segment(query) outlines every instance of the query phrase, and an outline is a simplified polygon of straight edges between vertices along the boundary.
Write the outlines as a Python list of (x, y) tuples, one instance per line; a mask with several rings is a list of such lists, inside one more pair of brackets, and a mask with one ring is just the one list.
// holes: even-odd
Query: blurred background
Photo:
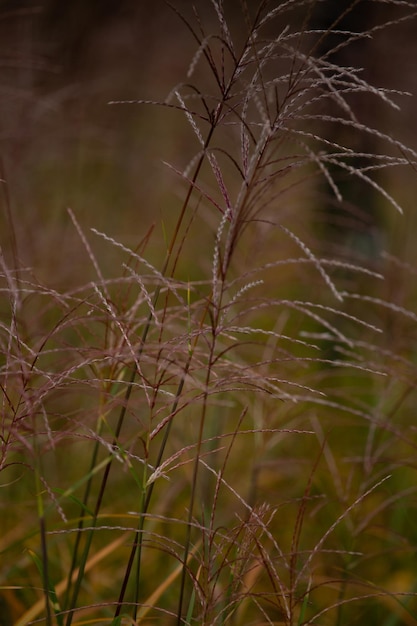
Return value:
[[(77, 252), (80, 242), (66, 211), (70, 206), (83, 228), (93, 226), (135, 247), (154, 222), (159, 233), (162, 220), (168, 222), (177, 209), (176, 189), (179, 182), (161, 161), (167, 161), (183, 167), (197, 149), (195, 140), (179, 114), (157, 107), (133, 105), (109, 105), (109, 101), (145, 99), (164, 100), (175, 85), (183, 81), (196, 47), (191, 35), (174, 10), (161, 0), (150, 3), (132, 0), (75, 0), (67, 4), (53, 0), (17, 0), (0, 2), (0, 162), (2, 183), (1, 192), (1, 243), (6, 252), (13, 244), (21, 263), (37, 269), (38, 277), (54, 284), (75, 280), (86, 258)], [(363, 78), (378, 86), (409, 92), (415, 95), (396, 97), (401, 112), (394, 111), (376, 100), (356, 98), (355, 105), (361, 122), (378, 128), (417, 149), (416, 108), (417, 76), (415, 70), (417, 59), (416, 20), (411, 20), (374, 33), (373, 39), (362, 39), (332, 56), (334, 62), (363, 68)], [(399, 226), (396, 217), (388, 217), (394, 253), (414, 244), (401, 240), (409, 228), (416, 189), (415, 174), (410, 167), (387, 175), (395, 177), (395, 196), (406, 208), (406, 217)], [(336, 27), (356, 32), (401, 16), (402, 7), (362, 1)], [(310, 16), (311, 27), (326, 28), (352, 3), (344, 1), (319, 3)], [(246, 32), (241, 16), (240, 2), (226, 3), (234, 33)], [(216, 19), (209, 3), (201, 2), (196, 4), (208, 24)], [(352, 202), (373, 203), (353, 187), (349, 192)], [(367, 145), (359, 146), (362, 151), (379, 150), (372, 138)], [(175, 5), (190, 15), (190, 3), (183, 0)], [(336, 42), (326, 38), (319, 53), (325, 52)], [(290, 19), (301, 20), (305, 14), (295, 11)], [(329, 218), (328, 207), (323, 212), (323, 221)], [(379, 210), (365, 206), (365, 213)], [(250, 10), (258, 4), (253, 0)]]
[[(168, 162), (183, 170), (200, 147), (180, 112), (163, 107), (109, 102), (145, 100), (164, 101), (176, 85), (184, 82), (196, 48), (194, 38), (174, 9), (161, 0), (23, 0), (0, 1), (0, 241), (7, 268), (28, 268), (38, 283), (66, 292), (98, 276), (67, 210), (71, 209), (93, 248), (105, 278), (123, 274), (115, 248), (90, 233), (92, 226), (135, 250), (152, 230), (144, 255), (160, 269), (166, 250), (166, 235), (175, 223), (184, 197), (184, 182), (163, 163)], [(411, 165), (374, 173), (405, 210), (402, 217), (380, 194), (339, 172), (337, 181), (345, 200), (339, 207), (325, 181), (308, 183), (304, 193), (296, 188), (280, 206), (277, 220), (301, 235), (320, 255), (356, 261), (386, 274), (384, 285), (367, 276), (336, 276), (342, 286), (367, 294), (378, 288), (379, 297), (416, 312), (415, 271), (417, 260), (416, 171)], [(351, 94), (350, 100), (360, 124), (372, 126), (417, 150), (417, 20), (402, 20), (413, 4), (339, 0), (311, 3), (312, 11), (306, 13), (304, 2), (287, 15), (291, 28), (330, 29), (341, 14), (337, 29), (359, 32), (393, 20), (400, 21), (388, 29), (375, 29), (372, 38), (360, 38), (351, 46), (337, 48), (328, 58), (336, 64), (363, 68), (361, 77), (378, 87), (411, 93), (392, 95), (400, 110), (396, 111), (375, 98)], [(416, 324), (413, 316), (404, 316), (398, 324), (383, 310), (370, 306), (364, 314), (357, 300), (341, 304), (347, 319), (337, 319), (338, 328), (351, 325), (350, 313), (382, 327), (380, 352), (368, 356), (372, 365), (391, 350), (400, 356), (389, 367), (407, 370), (400, 383), (366, 382), (322, 364), (300, 378), (348, 403), (385, 419), (395, 416), (398, 431), (390, 441), (383, 423), (377, 470), (399, 466), (398, 489), (415, 489), (414, 370), (408, 365), (416, 363)], [(266, 436), (261, 452), (249, 442), (236, 461), (236, 474), (246, 495), (248, 485), (240, 464), (252, 454), (259, 498), (276, 504), (283, 496), (294, 504), (305, 488), (312, 446), (291, 446), (284, 440), (280, 457)], [(365, 456), (369, 451), (362, 419), (339, 415), (337, 424), (331, 406), (317, 417), (317, 456), (328, 431), (345, 484), (347, 464), (355, 467), (352, 482), (362, 494)], [(211, 278), (214, 239), (220, 218), (203, 209), (179, 262), (189, 266), (179, 278)], [(268, 297), (328, 301), (325, 284), (309, 282), (310, 272), (302, 267), (281, 266), (268, 274)], [(275, 230), (257, 225), (246, 249), (239, 249), (236, 263), (254, 264), (300, 255), (300, 249)], [(76, 390), (68, 401), (57, 383), (56, 399), (52, 394), (50, 414), (56, 417), (56, 435), (59, 440), (60, 415), (76, 416), (80, 424), (92, 422), (102, 408)], [(39, 299), (26, 297), (22, 338), (38, 349), (54, 325), (54, 311), (43, 305)], [(1, 505), (9, 515), (10, 547), (23, 560), (21, 544), (13, 544), (15, 531), (20, 532), (27, 519), (15, 503), (33, 507), (33, 483), (19, 499), (20, 480), (6, 474), (10, 502)], [(282, 407), (271, 397), (262, 405), (251, 399), (255, 426), (257, 418), (312, 428), (304, 408)], [(254, 324), (298, 337), (310, 325), (293, 310), (274, 313), (253, 312)], [(415, 584), (415, 523), (402, 501), (398, 525), (410, 526), (407, 567), (403, 567), (401, 552), (393, 569), (406, 578), (405, 589)], [(350, 136), (350, 129), (336, 127), (328, 140), (348, 144), (364, 154), (388, 149), (375, 135)], [(53, 482), (65, 484), (80, 470), (77, 455), (57, 453), (51, 466)], [(67, 368), (67, 347), (95, 349), (102, 327), (95, 337), (67, 333), (63, 324), (62, 356), (58, 352), (58, 367)], [(229, 26), (237, 40), (245, 36), (246, 28), (239, 0), (225, 0)], [(193, 2), (204, 19), (205, 28), (218, 28), (215, 12), (209, 0)], [(339, 487), (324, 464), (320, 479), (339, 507)], [(175, 485), (163, 505), (185, 510), (188, 495), (178, 496)], [(328, 54), (339, 38), (318, 38), (315, 54)], [(277, 535), (292, 541), (292, 526), (285, 517), (277, 520)], [(172, 437), (182, 447), (190, 421), (180, 422)], [(381, 550), (383, 573), (391, 589), (390, 561)], [(174, 5), (192, 17), (192, 4), (187, 0), (175, 0)], [(0, 312), (9, 326), (10, 307), (3, 297)], [(113, 565), (105, 576), (109, 590), (115, 585)], [(114, 494), (130, 499), (115, 481)], [(328, 509), (323, 510), (321, 528), (328, 526)], [(299, 364), (295, 361), (294, 380), (300, 382)], [(258, 0), (250, 0), (247, 11), (255, 11)], [(375, 534), (390, 526), (385, 518)], [(387, 498), (396, 501), (396, 484)], [(204, 87), (205, 76), (197, 70), (197, 78)], [(324, 357), (336, 358), (331, 346)], [(358, 338), (368, 341), (368, 328)], [(26, 454), (24, 435), (18, 443)], [(278, 32), (287, 24), (274, 22)], [(63, 439), (62, 450), (71, 448)], [(12, 594), (7, 603), (18, 602)], [(125, 473), (117, 478), (125, 484)]]

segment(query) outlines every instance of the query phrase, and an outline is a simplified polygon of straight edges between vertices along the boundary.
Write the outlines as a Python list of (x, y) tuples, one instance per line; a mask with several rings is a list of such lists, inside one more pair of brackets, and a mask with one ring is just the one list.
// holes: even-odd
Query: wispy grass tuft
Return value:
[[(68, 289), (55, 289), (36, 278), (36, 271), (1, 259), (2, 319), (2, 422), (0, 467), (4, 494), (1, 581), (2, 597), (16, 624), (184, 624), (283, 624), (287, 626), (415, 623), (417, 607), (413, 560), (415, 552), (415, 433), (412, 419), (416, 375), (414, 346), (406, 340), (417, 319), (414, 299), (399, 298), (390, 288), (394, 275), (415, 271), (407, 262), (388, 254), (361, 255), (360, 245), (370, 232), (348, 227), (333, 241), (332, 209), (336, 206), (342, 224), (356, 224), (357, 213), (351, 210), (349, 186), (361, 185), (375, 204), (402, 212), (394, 189), (384, 186), (385, 171), (415, 163), (417, 154), (397, 139), (361, 120), (360, 97), (369, 97), (375, 106), (397, 108), (400, 92), (368, 84), (359, 68), (337, 63), (337, 54), (415, 15), (413, 2), (375, 1), (374, 6), (389, 5), (394, 17), (359, 33), (342, 26), (358, 2), (348, 3), (328, 28), (318, 24), (320, 3), (310, 0), (235, 4), (214, 0), (200, 11), (172, 7), (197, 45), (183, 84), (176, 85), (162, 102), (131, 100), (130, 104), (159, 106), (184, 120), (191, 138), (168, 168), (182, 195), (171, 232), (166, 232), (157, 261), (148, 251), (153, 235), (139, 232), (136, 248), (97, 228), (86, 229), (73, 209), (68, 214), (95, 278)], [(115, 261), (111, 279), (103, 270), (98, 245)], [(370, 219), (375, 209), (359, 206)], [(319, 223), (317, 215), (327, 214), (329, 223)]]

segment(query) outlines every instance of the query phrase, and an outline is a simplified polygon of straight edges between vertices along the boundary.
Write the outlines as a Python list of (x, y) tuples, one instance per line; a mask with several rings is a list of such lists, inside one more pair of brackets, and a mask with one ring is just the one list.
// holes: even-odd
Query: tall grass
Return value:
[[(167, 220), (160, 258), (148, 253), (153, 233), (141, 232), (138, 218), (136, 248), (96, 229), (87, 231), (71, 208), (67, 213), (96, 279), (69, 290), (52, 288), (36, 279), (36, 272), (2, 255), (2, 474), (1, 580), (4, 624), (174, 624), (397, 625), (417, 623), (413, 556), (416, 544), (415, 435), (412, 418), (416, 372), (413, 341), (417, 313), (393, 292), (392, 285), (413, 270), (404, 261), (370, 246), (373, 214), (386, 209), (401, 212), (393, 191), (382, 185), (388, 168), (413, 165), (417, 154), (389, 135), (362, 122), (359, 101), (365, 94), (379, 107), (398, 107), (399, 94), (367, 83), (357, 68), (334, 64), (339, 51), (382, 29), (380, 22), (365, 33), (345, 32), (342, 21), (358, 2), (352, 2), (328, 28), (312, 28), (317, 2), (306, 0), (230, 4), (215, 1), (201, 14), (173, 9), (197, 45), (184, 82), (171, 90), (164, 102), (132, 101), (129, 105), (158, 106), (186, 120), (196, 149), (168, 164), (179, 200), (174, 220)], [(391, 1), (395, 23), (413, 16), (414, 3)], [(96, 250), (104, 243), (118, 273), (107, 279)], [(351, 208), (349, 192), (359, 184), (374, 205)]]

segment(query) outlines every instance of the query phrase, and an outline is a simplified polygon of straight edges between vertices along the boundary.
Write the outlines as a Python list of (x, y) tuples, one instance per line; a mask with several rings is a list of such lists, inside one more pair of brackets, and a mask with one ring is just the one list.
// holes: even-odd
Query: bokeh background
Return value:
[[(66, 292), (97, 278), (95, 268), (67, 211), (70, 207), (92, 246), (104, 277), (121, 276), (121, 260), (116, 249), (90, 232), (92, 226), (134, 250), (146, 239), (146, 257), (160, 268), (166, 251), (166, 236), (175, 224), (184, 194), (184, 183), (163, 162), (172, 163), (182, 171), (199, 148), (191, 129), (177, 111), (145, 104), (114, 104), (120, 101), (164, 101), (173, 88), (184, 81), (196, 44), (179, 17), (164, 1), (84, 0), (29, 0), (0, 3), (0, 240), (6, 265), (36, 279), (36, 284)], [(322, 255), (358, 262), (385, 274), (384, 286), (376, 288), (370, 279), (340, 277), (340, 282), (376, 295), (415, 312), (417, 307), (415, 280), (417, 264), (416, 171), (412, 165), (380, 172), (377, 177), (405, 210), (401, 216), (376, 192), (342, 176), (337, 179), (344, 196), (343, 207), (337, 206), (325, 182), (311, 182), (302, 190), (297, 189), (280, 209), (284, 224), (307, 239)], [(398, 366), (400, 383), (384, 386), (373, 380), (369, 388), (358, 375), (334, 375), (330, 367), (312, 366), (309, 382), (342, 399), (399, 419), (392, 429), (381, 427), (377, 477), (384, 462), (398, 472), (386, 492), (365, 504), (354, 520), (359, 545), (368, 544), (377, 556), (361, 570), (391, 589), (415, 590), (413, 557), (416, 540), (415, 526), (404, 502), (386, 513), (384, 502), (395, 502), (396, 494), (410, 490), (409, 504), (415, 509), (414, 396), (409, 365), (417, 360), (415, 319), (410, 317), (397, 324), (391, 314), (370, 305), (365, 317), (385, 330), (380, 345), (410, 360), (406, 363), (390, 363), (393, 370)], [(321, 537), (330, 513), (335, 519), (349, 504), (338, 497), (349, 480), (363, 492), (369, 477), (351, 451), (364, 450), (371, 437), (360, 418), (340, 414), (335, 425), (331, 409), (322, 409), (321, 420), (268, 400), (251, 404), (251, 415), (267, 426), (276, 422), (303, 427), (310, 417), (318, 429), (314, 448), (282, 438), (279, 456), (266, 439), (259, 444), (260, 458), (253, 458), (252, 485), (245, 484), (241, 493), (256, 492), (257, 497), (286, 512), (275, 520), (274, 532), (290, 546), (301, 493), (327, 433), (340, 473), (337, 479), (321, 466), (313, 494), (330, 493), (328, 508), (317, 506), (305, 540), (306, 550)], [(363, 78), (379, 87), (409, 93), (393, 95), (401, 110), (396, 111), (369, 97), (351, 96), (360, 123), (376, 128), (417, 150), (417, 22), (415, 18), (378, 31), (333, 55), (334, 63), (363, 68)], [(15, 580), (35, 589), (35, 578), (21, 545), (37, 545), (33, 484), (15, 480), (14, 469), (7, 476), (3, 510), (8, 532), (3, 539), (8, 568), (12, 558), (23, 564)], [(209, 277), (218, 218), (206, 213), (188, 238), (177, 271), (182, 280)], [(338, 24), (338, 28), (358, 32), (401, 17), (410, 7), (363, 1)], [(59, 446), (60, 413), (93, 422), (94, 396), (90, 403), (86, 395), (52, 396), (49, 404)], [(269, 284), (278, 285), (280, 297), (314, 299), (308, 279), (298, 267), (269, 272)], [(78, 478), (79, 462), (63, 437), (63, 456), (47, 450), (44, 461), (54, 483), (65, 486)], [(37, 342), (54, 322), (54, 313), (28, 297), (24, 331)], [(188, 504), (186, 467), (182, 480), (165, 490), (155, 510), (164, 515), (182, 514)], [(328, 28), (351, 2), (331, 0), (317, 3), (309, 19), (313, 28)], [(393, 625), (416, 624), (385, 597), (376, 608), (363, 609), (363, 623), (382, 624), (386, 604), (393, 612)], [(248, 256), (257, 253), (261, 263), (275, 256), (279, 240), (265, 228), (258, 241), (248, 235)], [(91, 575), (91, 589), (113, 590), (115, 568), (122, 570), (126, 552)], [(295, 337), (305, 329), (297, 315), (275, 319), (254, 313), (253, 319), (269, 328), (281, 323)], [(27, 609), (27, 597), (11, 592), (2, 596), (8, 625)], [(225, 1), (231, 30), (238, 39), (246, 32), (238, 0)], [(358, 152), (376, 152), (387, 149), (374, 135), (359, 135), (354, 146)], [(123, 511), (134, 505), (135, 494), (121, 492), (126, 476), (121, 473), (114, 477), (113, 493), (121, 496)], [(250, 474), (248, 466), (238, 467), (253, 445), (238, 443), (238, 459), (230, 462), (235, 476)], [(380, 505), (382, 522), (376, 531), (362, 538), (360, 533)], [(207, 26), (216, 19), (208, 1), (195, 2)], [(173, 450), (191, 435), (181, 422), (172, 435)], [(70, 550), (57, 542), (54, 568), (68, 562)], [(346, 303), (346, 313), (361, 317), (363, 302)], [(157, 577), (165, 554), (146, 564)], [(337, 539), (348, 550), (349, 528), (347, 523)], [(292, 13), (293, 22), (302, 24), (306, 14), (302, 8)], [(193, 9), (187, 0), (174, 3), (189, 16)], [(324, 54), (334, 42), (326, 38), (316, 53)], [(318, 609), (327, 605), (328, 594), (326, 587), (318, 601)], [(10, 316), (6, 297), (0, 304), (1, 316)], [(236, 258), (250, 266), (243, 246)], [(339, 127), (332, 140), (343, 142), (346, 138)], [(294, 244), (278, 253), (300, 254)], [(220, 515), (232, 515), (226, 500)], [(73, 335), (63, 333), (65, 342), (75, 341)], [(331, 347), (325, 357), (336, 358)], [(79, 336), (86, 346), (91, 338)], [(102, 534), (100, 547), (109, 539)], [(345, 463), (354, 468), (349, 476)], [(331, 598), (338, 601), (336, 587)], [(85, 405), (75, 407), (81, 397)], [(114, 502), (109, 494), (109, 511)]]
[[(80, 243), (67, 214), (67, 207), (71, 207), (83, 227), (94, 226), (133, 246), (144, 236), (151, 224), (167, 220), (175, 210), (175, 190), (178, 182), (162, 161), (182, 166), (197, 148), (192, 134), (178, 114), (157, 107), (132, 105), (108, 105), (110, 101), (143, 99), (164, 100), (174, 86), (184, 81), (195, 47), (192, 37), (174, 11), (162, 1), (136, 2), (132, 0), (78, 1), (64, 4), (50, 0), (20, 2), (2, 2), (0, 6), (0, 147), (2, 174), (2, 246), (7, 251), (11, 236), (8, 218), (13, 220), (19, 257), (23, 263), (32, 266), (49, 281), (74, 280), (82, 269), (82, 256), (77, 251)], [(376, 127), (416, 148), (416, 22), (412, 20), (375, 33), (372, 40), (364, 39), (334, 55), (334, 62), (364, 68), (363, 77), (378, 86), (410, 92), (410, 97), (398, 96), (399, 113), (369, 98), (357, 99), (360, 122)], [(407, 225), (412, 216), (416, 185), (413, 171), (395, 171), (396, 198), (406, 207), (406, 216), (401, 225), (391, 224), (389, 229), (396, 251), (414, 245), (402, 236), (412, 231)], [(338, 26), (356, 32), (399, 16), (402, 8), (373, 2), (361, 2)], [(311, 19), (312, 26), (326, 29), (349, 2), (320, 2)], [(238, 2), (231, 2), (228, 8), (234, 33), (244, 32)], [(209, 23), (216, 18), (207, 3), (200, 2), (198, 6)], [(190, 14), (190, 4), (183, 1), (176, 5)], [(379, 150), (372, 139), (362, 150)], [(355, 202), (361, 194), (352, 189), (347, 195)], [(361, 197), (362, 205), (374, 201)], [(374, 208), (361, 206), (366, 211), (375, 212)], [(323, 48), (335, 42), (325, 40)]]

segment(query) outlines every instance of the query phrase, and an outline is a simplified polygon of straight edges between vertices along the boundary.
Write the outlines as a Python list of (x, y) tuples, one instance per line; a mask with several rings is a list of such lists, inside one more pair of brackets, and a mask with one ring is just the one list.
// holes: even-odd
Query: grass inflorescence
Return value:
[[(192, 138), (174, 163), (167, 163), (179, 203), (172, 218), (162, 225), (158, 253), (149, 252), (155, 232), (138, 230), (134, 247), (97, 228), (86, 229), (72, 208), (66, 213), (93, 278), (66, 289), (52, 287), (19, 262), (16, 242), (1, 258), (2, 423), (1, 446), (2, 521), (0, 584), (5, 624), (70, 624), (331, 625), (362, 623), (389, 626), (417, 623), (413, 556), (415, 552), (415, 435), (412, 419), (416, 373), (413, 341), (417, 312), (392, 287), (400, 274), (405, 284), (414, 268), (383, 249), (375, 216), (384, 211), (403, 212), (385, 173), (399, 166), (415, 167), (416, 153), (388, 133), (361, 120), (361, 98), (368, 97), (379, 107), (398, 109), (399, 92), (369, 84), (358, 67), (340, 63), (350, 48), (415, 14), (413, 2), (373, 2), (391, 7), (393, 18), (357, 33), (343, 26), (359, 2), (349, 2), (327, 26), (316, 15), (322, 3), (309, 0), (233, 4), (214, 0), (201, 13), (173, 8), (197, 47), (185, 77), (162, 101), (131, 100), (123, 106), (158, 107), (185, 120)], [(98, 252), (114, 259), (112, 276), (106, 276)]]

